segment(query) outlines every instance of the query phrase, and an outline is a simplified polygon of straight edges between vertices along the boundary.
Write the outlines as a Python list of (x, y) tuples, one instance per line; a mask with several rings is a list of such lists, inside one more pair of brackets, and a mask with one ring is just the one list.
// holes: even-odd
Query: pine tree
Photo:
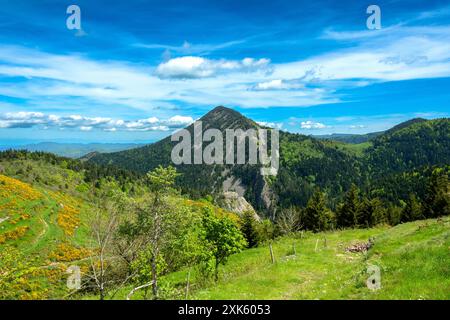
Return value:
[(360, 201), (359, 196), (359, 189), (353, 183), (350, 189), (345, 196), (343, 203), (339, 205), (337, 213), (337, 223), (339, 227), (354, 227), (358, 226), (359, 220)]
[(254, 247), (258, 244), (258, 236), (256, 226), (257, 221), (254, 217), (254, 216), (253, 212), (249, 211), (247, 211), (243, 213), (242, 220), (242, 225), (241, 230), (244, 236), (247, 241), (248, 245), (249, 248)]
[(370, 221), (370, 226), (373, 226), (384, 223), (387, 223), (387, 211), (382, 201), (378, 198), (375, 198), (370, 200), (372, 209)]
[(395, 205), (392, 204), (388, 206), (387, 213), (387, 219), (389, 224), (393, 226), (399, 224), (400, 222), (402, 210), (401, 208)]
[(415, 194), (411, 193), (407, 201), (405, 206), (402, 211), (401, 216), (401, 222), (406, 222), (418, 220), (423, 218), (422, 210), (422, 206), (415, 195)]
[(325, 194), (318, 189), (316, 190), (309, 200), (305, 209), (303, 218), (304, 220), (304, 225), (306, 229), (311, 230), (315, 232), (322, 231), (330, 228), (332, 225), (333, 216), (331, 210), (327, 208), (326, 203)]
[(440, 169), (435, 169), (432, 174), (430, 178), (429, 182), (427, 186), (425, 198), (423, 206), (423, 213), (426, 218), (433, 218), (441, 216), (450, 214), (450, 197), (448, 183), (448, 176)]
[(371, 201), (366, 197), (363, 197), (360, 202), (359, 209), (358, 220), (358, 224), (361, 226), (365, 227), (369, 227), (371, 226), (371, 222), (372, 214), (373, 209)]
[(378, 198), (368, 199), (367, 197), (363, 197), (360, 203), (358, 217), (359, 225), (365, 227), (370, 227), (381, 223), (386, 222), (386, 211), (381, 200)]

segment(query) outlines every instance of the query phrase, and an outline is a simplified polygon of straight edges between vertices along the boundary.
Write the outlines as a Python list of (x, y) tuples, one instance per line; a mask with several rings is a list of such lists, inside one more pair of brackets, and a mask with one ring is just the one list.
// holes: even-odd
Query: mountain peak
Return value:
[(215, 128), (220, 130), (231, 129), (239, 129), (246, 130), (252, 128), (258, 128), (258, 125), (252, 120), (246, 117), (240, 113), (230, 108), (222, 106), (217, 106), (201, 118), (200, 119), (203, 123), (203, 129), (211, 128)]
[(202, 119), (205, 119), (213, 117), (233, 116), (234, 117), (244, 117), (243, 115), (233, 109), (222, 106), (217, 106), (202, 117)]
[(210, 112), (236, 112), (236, 111), (230, 108), (228, 108), (224, 106), (220, 105), (221, 106), (218, 106), (211, 110)]

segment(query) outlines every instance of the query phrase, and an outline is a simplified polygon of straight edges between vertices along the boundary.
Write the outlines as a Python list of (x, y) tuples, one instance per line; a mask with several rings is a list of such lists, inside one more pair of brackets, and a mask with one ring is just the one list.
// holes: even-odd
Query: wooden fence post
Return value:
[(276, 263), (275, 262), (275, 259), (272, 247), (272, 243), (270, 241), (269, 246), (270, 252), (272, 264)]
[(185, 300), (187, 300), (189, 295), (190, 282), (191, 268), (190, 266), (188, 273), (187, 278), (187, 280), (185, 294)]

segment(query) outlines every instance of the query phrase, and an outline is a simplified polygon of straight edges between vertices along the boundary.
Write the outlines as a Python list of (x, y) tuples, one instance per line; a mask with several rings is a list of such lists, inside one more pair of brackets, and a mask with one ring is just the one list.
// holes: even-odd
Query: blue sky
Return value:
[[(50, 1), (0, 0), (0, 145), (11, 145), (33, 141), (88, 142), (133, 142), (154, 141), (191, 122), (217, 105), (231, 107), (264, 124), (306, 134), (361, 133), (383, 130), (412, 117), (436, 118), (450, 116), (450, 3), (446, 1), (216, 1), (83, 1)], [(68, 30), (66, 26), (66, 8), (73, 3), (81, 8), (81, 30)], [(381, 30), (368, 30), (366, 8), (373, 3), (381, 8)]]

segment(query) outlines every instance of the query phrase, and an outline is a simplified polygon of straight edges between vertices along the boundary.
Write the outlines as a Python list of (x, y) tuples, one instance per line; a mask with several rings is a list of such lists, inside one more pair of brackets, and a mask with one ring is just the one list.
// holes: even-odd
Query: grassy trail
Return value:
[[(220, 267), (220, 280), (216, 283), (202, 281), (201, 276), (192, 272), (190, 299), (381, 299), (450, 299), (450, 216), (439, 219), (424, 220), (399, 225), (395, 227), (381, 227), (369, 229), (355, 229), (315, 234), (307, 233), (301, 239), (300, 234), (282, 238), (274, 242), (273, 247), (277, 262), (272, 265), (268, 246), (254, 248), (232, 256), (226, 265)], [(381, 273), (381, 289), (373, 291), (367, 288), (366, 282), (369, 276), (366, 269), (372, 265), (379, 266)], [(162, 282), (173, 286), (182, 293), (186, 282), (187, 270), (166, 275)], [(346, 252), (346, 248), (352, 244), (367, 242), (370, 237), (375, 238), (375, 245), (366, 253), (354, 253)], [(139, 300), (139, 294), (134, 297)], [(177, 298), (183, 298), (181, 293)], [(296, 252), (294, 256), (294, 243)]]

